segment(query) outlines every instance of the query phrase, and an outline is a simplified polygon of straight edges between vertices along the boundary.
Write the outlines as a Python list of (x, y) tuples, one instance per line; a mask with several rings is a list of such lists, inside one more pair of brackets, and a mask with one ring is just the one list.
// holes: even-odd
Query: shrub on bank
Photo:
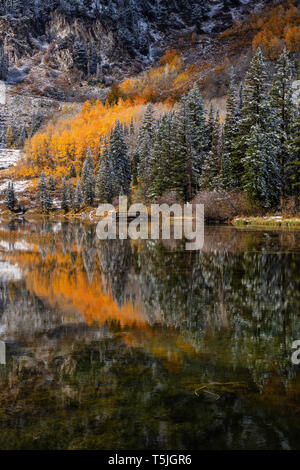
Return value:
[(203, 191), (198, 193), (193, 200), (193, 204), (204, 204), (205, 218), (207, 220), (225, 222), (223, 221), (231, 220), (238, 215), (243, 215), (248, 216), (262, 214), (263, 210), (260, 206), (249, 201), (243, 192), (239, 191), (233, 191), (216, 190), (212, 191)]

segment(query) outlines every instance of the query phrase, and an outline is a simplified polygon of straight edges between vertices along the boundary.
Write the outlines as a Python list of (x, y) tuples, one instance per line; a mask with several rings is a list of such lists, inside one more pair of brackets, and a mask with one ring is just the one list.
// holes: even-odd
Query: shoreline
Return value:
[[(300, 216), (286, 216), (286, 217), (277, 215), (278, 216), (237, 216), (233, 219), (229, 220), (205, 220), (205, 225), (218, 225), (231, 226), (237, 228), (247, 228), (282, 229), (300, 229)], [(34, 220), (46, 219), (56, 221), (71, 221), (96, 222), (102, 219), (102, 217), (97, 216), (96, 213), (97, 208), (88, 207), (77, 213), (71, 212), (65, 213), (61, 210), (55, 211), (48, 213), (43, 213), (39, 211), (29, 211), (24, 215), (15, 215), (6, 210), (0, 212), (0, 219), (5, 220), (21, 219)], [(172, 222), (176, 221), (178, 218), (172, 217)]]
[(238, 216), (231, 221), (232, 225), (237, 228), (245, 228), (249, 227), (258, 228), (256, 227), (275, 229), (273, 228), (282, 229), (290, 229), (288, 228), (296, 229), (300, 229), (300, 217), (267, 216), (244, 217)]

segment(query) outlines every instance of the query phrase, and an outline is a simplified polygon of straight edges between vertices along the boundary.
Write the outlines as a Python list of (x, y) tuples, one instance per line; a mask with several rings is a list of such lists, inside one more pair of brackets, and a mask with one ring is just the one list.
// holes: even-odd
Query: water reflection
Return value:
[(139, 241), (100, 241), (95, 237), (95, 225), (78, 223), (14, 223), (0, 225), (0, 266), (7, 267), (0, 272), (0, 338), (6, 346), (6, 365), (0, 365), (0, 448), (152, 448), (164, 449), (259, 448), (299, 448), (300, 424), (299, 368), (291, 364), (292, 342), (300, 337), (299, 309), (300, 303), (300, 232), (241, 231), (228, 227), (206, 227), (204, 248), (199, 252), (185, 252), (183, 242)]

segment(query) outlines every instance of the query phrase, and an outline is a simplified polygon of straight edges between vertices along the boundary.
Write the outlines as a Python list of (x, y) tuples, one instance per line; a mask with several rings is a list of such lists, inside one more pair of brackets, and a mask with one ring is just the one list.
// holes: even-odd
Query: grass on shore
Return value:
[(272, 216), (266, 217), (236, 217), (232, 222), (235, 227), (244, 227), (248, 226), (253, 227), (263, 227), (286, 228), (300, 228), (300, 217), (290, 217)]

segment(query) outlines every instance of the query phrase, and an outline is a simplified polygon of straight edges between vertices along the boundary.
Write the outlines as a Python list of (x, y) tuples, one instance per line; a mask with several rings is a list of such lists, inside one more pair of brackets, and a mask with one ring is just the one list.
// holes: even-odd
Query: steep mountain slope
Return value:
[(74, 72), (82, 78), (92, 78), (109, 86), (114, 78), (121, 79), (125, 74), (132, 75), (155, 61), (174, 39), (187, 32), (198, 34), (211, 34), (225, 30), (235, 21), (252, 11), (275, 1), (269, 0), (254, 1), (250, 0), (158, 0), (153, 1), (145, 0), (17, 0), (13, 2), (5, 0), (0, 7), (0, 37), (11, 66), (8, 80), (12, 83), (21, 82), (26, 76), (31, 78), (29, 73), (40, 64), (47, 73), (47, 81), (56, 83), (51, 91), (59, 97), (59, 92), (52, 91), (69, 87), (67, 83), (56, 85), (61, 72)]
[[(36, 122), (44, 122), (67, 105), (98, 99), (104, 103), (110, 86), (116, 82), (121, 83), (122, 96), (133, 101), (137, 97), (144, 102), (175, 102), (197, 82), (207, 103), (212, 101), (224, 117), (224, 97), (227, 92), (231, 69), (233, 65), (238, 80), (242, 80), (252, 55), (251, 46), (254, 36), (268, 20), (278, 30), (278, 20), (282, 15), (280, 10), (272, 14), (274, 6), (283, 7), (287, 15), (282, 18), (280, 27), (284, 29), (291, 17), (289, 5), (300, 15), (293, 0), (208, 0), (157, 0), (153, 2), (146, 0), (64, 0), (26, 0), (5, 0), (0, 3), (0, 67), (0, 78), (7, 83), (6, 104), (0, 107), (0, 141), (4, 142), (7, 129), (12, 128), (16, 145), (21, 148), (26, 136), (32, 135), (37, 129)], [(291, 23), (297, 33), (299, 21), (296, 17)], [(277, 37), (275, 47), (283, 47), (282, 39)], [(274, 31), (265, 36), (273, 38)]]

